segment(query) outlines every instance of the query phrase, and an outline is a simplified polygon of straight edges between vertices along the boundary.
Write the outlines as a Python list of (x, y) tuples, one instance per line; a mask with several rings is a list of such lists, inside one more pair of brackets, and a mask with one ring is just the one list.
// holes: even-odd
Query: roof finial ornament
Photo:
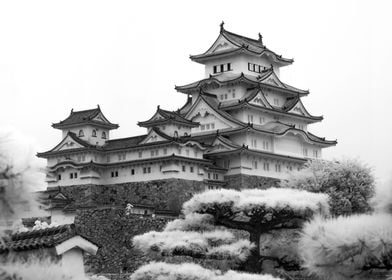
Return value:
[(71, 110), (71, 115), (73, 112), (73, 107)]
[(160, 105), (157, 105), (157, 109), (159, 110), (160, 109)]
[(258, 33), (259, 41), (261, 44), (262, 46), (263, 44), (263, 37), (260, 32)]
[(224, 22), (223, 19), (220, 25), (220, 31), (222, 32), (224, 29)]
[(98, 104), (97, 103), (97, 108), (100, 109), (100, 105)]

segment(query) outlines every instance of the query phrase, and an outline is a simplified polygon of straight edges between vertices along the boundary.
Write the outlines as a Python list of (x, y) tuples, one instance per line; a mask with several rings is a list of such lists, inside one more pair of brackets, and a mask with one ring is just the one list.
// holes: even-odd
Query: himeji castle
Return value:
[(138, 122), (139, 126), (146, 128), (146, 134), (118, 139), (110, 139), (110, 131), (119, 127), (107, 119), (100, 107), (81, 111), (71, 111), (70, 116), (51, 126), (62, 131), (62, 140), (52, 149), (37, 155), (47, 159), (47, 177), (48, 187), (80, 185), (103, 185), (168, 179), (172, 178), (202, 182), (206, 188), (233, 187), (258, 187), (266, 182), (285, 178), (290, 171), (299, 169), (308, 160), (321, 158), (323, 148), (336, 145), (336, 141), (317, 136), (311, 133), (308, 126), (313, 123), (322, 121), (323, 117), (310, 114), (301, 101), (309, 92), (284, 83), (280, 78), (280, 68), (292, 64), (293, 60), (279, 55), (265, 46), (260, 34), (256, 40), (227, 31), (222, 22), (217, 39), (204, 53), (190, 56), (190, 60), (205, 65), (205, 73), (203, 79), (184, 85), (174, 87), (178, 92), (187, 96), (187, 102), (179, 109), (175, 111), (158, 107), (149, 119)]

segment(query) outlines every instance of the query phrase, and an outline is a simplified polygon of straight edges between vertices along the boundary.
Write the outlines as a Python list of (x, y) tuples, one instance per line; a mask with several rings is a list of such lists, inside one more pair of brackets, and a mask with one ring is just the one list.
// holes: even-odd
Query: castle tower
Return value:
[(164, 110), (158, 106), (150, 119), (137, 123), (146, 129), (147, 134), (119, 139), (109, 139), (109, 131), (119, 126), (108, 121), (99, 108), (71, 113), (66, 119), (52, 126), (63, 131), (62, 141), (53, 149), (37, 155), (48, 159), (48, 182), (50, 187), (81, 185), (86, 184), (108, 185), (137, 182), (147, 182), (155, 180), (177, 179), (198, 182), (209, 188), (223, 187), (236, 188), (261, 187), (286, 177), (288, 172), (299, 169), (307, 160), (321, 158), (323, 148), (334, 146), (337, 142), (316, 136), (309, 131), (308, 126), (313, 123), (321, 121), (324, 117), (311, 115), (300, 100), (310, 92), (284, 83), (280, 78), (280, 69), (293, 63), (292, 59), (285, 58), (266, 47), (260, 34), (256, 40), (227, 31), (222, 22), (217, 39), (203, 54), (193, 55), (189, 59), (205, 66), (205, 77), (190, 84), (174, 87), (177, 91), (188, 96), (186, 103), (176, 111)]

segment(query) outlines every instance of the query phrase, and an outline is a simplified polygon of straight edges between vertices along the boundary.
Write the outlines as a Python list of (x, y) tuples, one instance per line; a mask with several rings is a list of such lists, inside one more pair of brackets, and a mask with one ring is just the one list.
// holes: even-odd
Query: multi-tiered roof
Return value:
[[(202, 54), (190, 56), (191, 60), (205, 65), (206, 78), (181, 86), (174, 87), (177, 91), (188, 95), (187, 102), (177, 111), (164, 110), (158, 106), (155, 112), (150, 119), (139, 122), (138, 125), (147, 129), (147, 134), (132, 137), (110, 140), (103, 137), (110, 130), (119, 127), (107, 120), (99, 108), (82, 111), (74, 111), (64, 120), (52, 126), (63, 131), (63, 140), (54, 148), (37, 156), (58, 159), (49, 169), (53, 174), (62, 168), (95, 169), (90, 178), (99, 178), (98, 173), (120, 166), (134, 166), (161, 163), (158, 171), (176, 176), (182, 172), (173, 167), (180, 162), (197, 165), (199, 169), (197, 176), (204, 176), (201, 169), (217, 170), (224, 175), (246, 172), (253, 175), (274, 177), (278, 174), (267, 174), (268, 168), (264, 167), (265, 172), (261, 174), (256, 161), (273, 162), (276, 166), (276, 172), (281, 172), (280, 164), (284, 164), (291, 168), (292, 164), (298, 166), (313, 157), (308, 154), (308, 149), (313, 149), (314, 158), (320, 157), (321, 148), (332, 146), (338, 142), (316, 136), (308, 131), (307, 125), (321, 121), (323, 117), (310, 114), (300, 99), (308, 95), (310, 91), (300, 89), (282, 82), (279, 73), (280, 67), (292, 64), (293, 60), (282, 57), (266, 47), (260, 34), (257, 40), (226, 31), (222, 23), (218, 37), (209, 49)], [(89, 153), (97, 155), (89, 161), (76, 162), (70, 157), (81, 153)], [(93, 137), (85, 137), (84, 130), (94, 133)], [(119, 155), (119, 160), (109, 160), (110, 155)], [(102, 139), (96, 142), (97, 133), (102, 132)], [(230, 166), (230, 160), (235, 161), (235, 166)], [(59, 160), (59, 156), (65, 156), (66, 160)], [(186, 154), (180, 152), (186, 147)], [(125, 153), (131, 156), (125, 160)], [(146, 152), (148, 156), (140, 156)], [(186, 170), (183, 164), (182, 171)]]

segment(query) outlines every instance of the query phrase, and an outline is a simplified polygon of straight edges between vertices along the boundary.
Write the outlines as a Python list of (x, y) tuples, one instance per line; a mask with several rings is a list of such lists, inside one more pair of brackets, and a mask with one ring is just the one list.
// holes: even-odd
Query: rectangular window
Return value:
[(208, 175), (208, 179), (211, 179), (211, 174), (210, 173), (206, 174)]
[(280, 164), (276, 164), (275, 166), (276, 172), (281, 172), (281, 165)]
[(260, 117), (260, 121), (259, 119), (260, 124), (263, 124), (265, 122), (265, 118), (264, 117)]
[(159, 151), (158, 148), (155, 152), (155, 155), (158, 156), (159, 155)]
[(215, 128), (215, 124), (213, 122), (211, 125), (211, 129), (214, 129)]
[(73, 173), (70, 173), (70, 179), (73, 179)]
[(58, 174), (57, 179), (60, 180), (61, 180), (61, 174)]
[(248, 69), (250, 72), (252, 67), (251, 63), (248, 63)]
[(145, 167), (143, 167), (143, 172), (144, 174), (147, 173), (147, 168)]
[(227, 71), (231, 71), (232, 70), (231, 67), (231, 63), (227, 63)]
[(220, 72), (224, 72), (224, 64), (221, 64), (220, 67)]
[(258, 162), (256, 161), (253, 162), (254, 169), (257, 169), (258, 167)]
[(213, 73), (216, 74), (217, 72), (217, 66), (215, 66), (217, 65), (213, 66)]
[(135, 169), (131, 169), (131, 175), (135, 175)]
[(213, 175), (214, 180), (218, 180), (218, 175), (219, 174), (215, 173)]
[(163, 154), (166, 155), (167, 153), (167, 148), (164, 148), (163, 150)]
[(141, 150), (138, 154), (138, 157), (141, 158), (142, 158), (142, 152)]
[(192, 165), (190, 168), (190, 172), (193, 173), (194, 171), (194, 167)]
[(201, 130), (205, 130), (205, 125), (201, 125), (200, 128), (201, 126)]
[(269, 171), (269, 163), (267, 162), (266, 161), (263, 165), (264, 172), (265, 171)]
[(318, 158), (318, 150), (313, 150), (313, 157)]
[(210, 124), (206, 124), (206, 130), (209, 130), (210, 128)]
[(232, 92), (232, 97), (235, 98), (235, 89), (233, 89)]
[(74, 173), (74, 177), (75, 179), (79, 176), (78, 175), (77, 173)]
[(186, 170), (186, 166), (184, 165), (182, 165), (182, 171), (185, 172)]
[(151, 167), (148, 167), (147, 169), (148, 173), (151, 173)]
[(226, 100), (228, 97), (228, 95), (227, 94), (224, 95), (225, 97)]
[(263, 141), (263, 149), (265, 150), (269, 150), (269, 142), (267, 141)]
[(308, 152), (307, 148), (304, 148), (303, 151), (304, 156), (308, 156)]
[(81, 160), (81, 156), (79, 154), (77, 157), (77, 161), (80, 162)]
[(150, 153), (151, 156), (154, 156), (155, 152), (154, 150), (151, 150)]
[(222, 93), (220, 96), (221, 101), (222, 100), (224, 99), (224, 95)]

